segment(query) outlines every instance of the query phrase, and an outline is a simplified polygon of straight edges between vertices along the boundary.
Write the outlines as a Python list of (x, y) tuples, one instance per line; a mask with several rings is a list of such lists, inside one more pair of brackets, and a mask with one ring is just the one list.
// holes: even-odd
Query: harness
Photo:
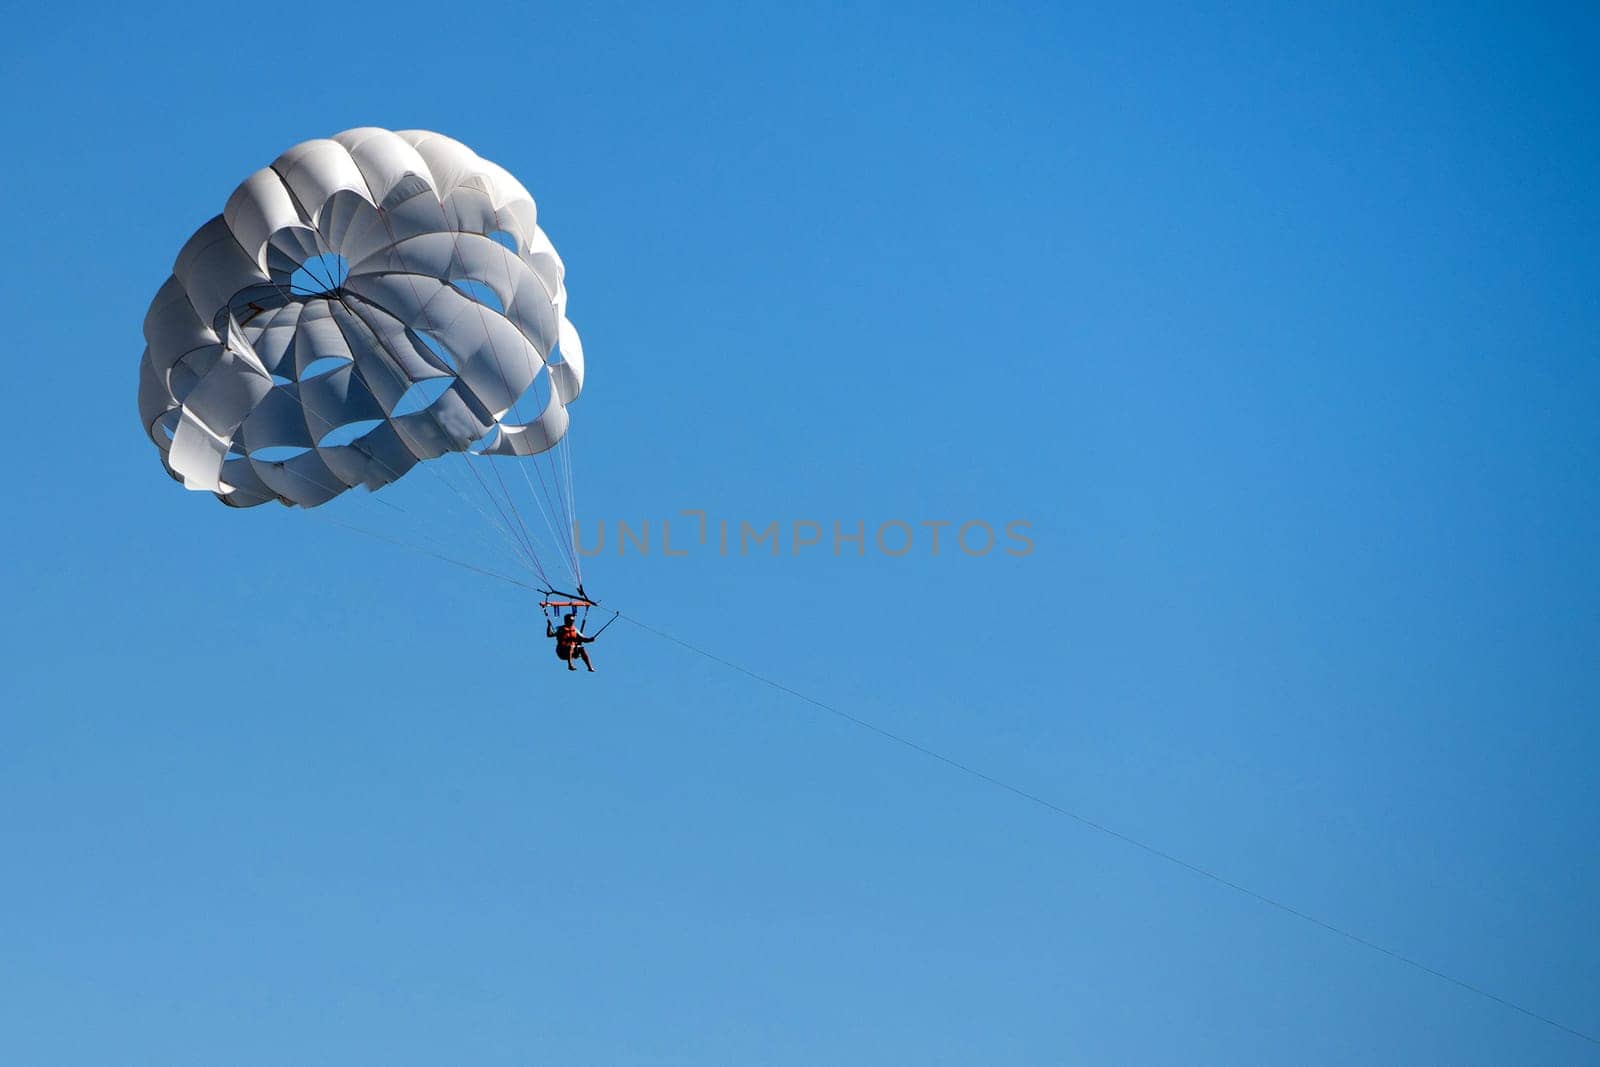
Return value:
[(552, 624), (556, 621), (556, 611), (563, 608), (581, 609), (583, 618), (572, 624), (564, 623), (555, 629), (556, 649), (559, 657), (569, 661), (581, 646), (599, 636), (621, 615), (619, 611), (594, 634), (587, 637), (582, 635), (582, 627), (587, 621), (589, 609), (597, 603), (584, 595), (580, 585), (579, 594), (567, 594), (552, 590), (544, 590), (546, 598), (540, 602), (540, 607), (548, 613)]

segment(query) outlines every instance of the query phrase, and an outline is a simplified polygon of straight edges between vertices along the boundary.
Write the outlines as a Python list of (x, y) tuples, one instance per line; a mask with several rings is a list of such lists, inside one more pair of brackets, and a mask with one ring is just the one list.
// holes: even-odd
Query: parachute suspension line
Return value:
[[(423, 462), (416, 465), (426, 471), (448, 490), (460, 501), (484, 520), (491, 528), (498, 532), (507, 545), (511, 547), (520, 564), (537, 573), (539, 569), (536, 555), (518, 539), (514, 531), (510, 529), (502, 511), (500, 520), (495, 518), (469, 496), (453, 481), (447, 477), (443, 464)], [(398, 474), (375, 457), (371, 457), (398, 478)], [(438, 425), (438, 418), (429, 408), (430, 417)], [(495, 502), (484, 486), (483, 493)], [(379, 338), (380, 346), (384, 345)], [(357, 312), (357, 319), (361, 318)]]
[[(442, 461), (428, 464), (427, 469), (448, 489), (481, 518), (492, 529), (499, 533), (502, 539), (512, 550), (515, 561), (543, 581), (544, 575), (535, 555), (530, 554), (519, 539), (495, 516), (491, 514), (458, 487), (453, 481), (446, 477)], [(494, 548), (493, 543), (476, 531), (477, 523), (469, 523), (474, 529), (474, 534), (479, 543)]]
[(765, 676), (619, 611), (618, 615), (643, 630), (883, 738), (973, 778), (1010, 793), (1057, 816), (1061, 816), (1222, 887), (1344, 939), (1370, 951), (1591, 1044), (1600, 1046), (1600, 1036), (1582, 1031), (1388, 947), (1247, 886), (1024, 789)]
[(491, 465), (491, 469), (509, 508), (519, 528), (525, 541), (530, 547), (530, 552), (535, 542), (534, 536), (528, 529), (520, 510), (516, 506), (514, 498), (506, 485), (500, 470), (497, 466)]
[(425, 547), (334, 519), (330, 516), (318, 516), (331, 524), (390, 544), (427, 555), (444, 562), (521, 588), (537, 591), (537, 587), (517, 579), (431, 550)]
[(507, 494), (506, 504), (512, 509), (510, 515), (478, 472), (469, 461), (464, 458), (465, 466), (484, 494), (488, 498), (503, 522), (503, 527), (520, 546), (532, 568), (542, 580), (548, 580), (543, 568), (539, 561), (534, 542)]
[[(530, 495), (537, 505), (555, 546), (561, 554), (566, 567), (575, 584), (581, 584), (575, 553), (570, 543), (570, 532), (562, 530), (563, 523), (570, 525), (559, 504), (557, 496), (553, 495), (546, 478), (545, 469), (550, 466), (553, 479), (555, 465), (559, 456), (568, 448), (565, 433), (562, 439), (544, 452), (527, 457), (517, 464)], [(528, 473), (530, 466), (539, 484), (537, 492)]]
[[(537, 544), (497, 466), (495, 468), (495, 479), (500, 489), (500, 497), (495, 494), (476, 469), (471, 452), (463, 453), (463, 461), (483, 495), (487, 496), (501, 518), (498, 523), (482, 508), (475, 504), (440, 470), (435, 470), (433, 465), (425, 461), (420, 464), (460, 501), (490, 523), (513, 550), (521, 563), (526, 566), (549, 587), (550, 583), (548, 574), (540, 563)], [(312, 279), (324, 286), (330, 297), (336, 300), (391, 359), (385, 362), (385, 370), (401, 388), (409, 388), (413, 383), (398, 371), (399, 359), (381, 334), (351, 302), (365, 303), (358, 294), (342, 292), (328, 270), (325, 258), (315, 257), (311, 262), (301, 264)], [(535, 468), (544, 491), (542, 502), (539, 494), (535, 493), (525, 467), (523, 467), (524, 480), (539, 506), (557, 548), (576, 582), (581, 583), (575, 548), (569, 546), (573, 536), (570, 522), (564, 538), (557, 530), (556, 524), (561, 517), (554, 498), (545, 482), (542, 468)], [(394, 249), (399, 255), (402, 270), (420, 307), (423, 303), (413, 273), (406, 268), (404, 251), (388, 211), (379, 207), (378, 212)], [(450, 222), (445, 205), (438, 203), (442, 230), (451, 234), (451, 255), (453, 264), (465, 274), (465, 264), (460, 252), (459, 232)], [(495, 345), (492, 333), (488, 327), (485, 306), (474, 298), (477, 312), (503, 385), (510, 396), (511, 391)], [(394, 481), (403, 475), (366, 449), (360, 449), (365, 456), (387, 472)], [(562, 469), (561, 460), (566, 459), (565, 474), (570, 483), (570, 456), (549, 456), (553, 474)], [(336, 496), (347, 486), (328, 486), (313, 475), (305, 474), (307, 480)], [(286, 291), (273, 279), (269, 282), (286, 305), (296, 302), (292, 293)], [(395, 502), (374, 496), (385, 507), (403, 514), (411, 514)], [(520, 422), (521, 418), (517, 410), (522, 399), (520, 395), (511, 398), (513, 418)], [(425, 410), (443, 433), (444, 428), (430, 405)], [(318, 247), (326, 254), (326, 244), (318, 231), (317, 238)], [(462, 563), (468, 569), (503, 578), (491, 572)], [(371, 384), (366, 382), (364, 368), (357, 367), (356, 371), (370, 390)], [(460, 562), (429, 551), (429, 554), (454, 563)], [(345, 325), (336, 321), (335, 326), (343, 334)], [(509, 265), (507, 264), (508, 288), (511, 283)], [(570, 513), (570, 490), (566, 499)], [(498, 210), (495, 225), (499, 225)], [(565, 441), (558, 443), (558, 447), (565, 445)], [(559, 315), (556, 326), (559, 332)], [(422, 530), (424, 536), (432, 537)]]
[[(577, 528), (578, 514), (574, 488), (573, 467), (575, 448), (574, 428), (569, 420), (563, 439), (558, 443), (557, 454), (554, 458), (554, 465), (562, 469), (565, 479), (566, 512), (563, 517), (565, 526), (561, 533), (563, 542), (570, 545), (573, 573), (577, 585), (581, 588), (583, 584), (581, 557)], [(556, 347), (565, 363), (567, 353), (561, 350), (561, 325), (565, 320), (565, 307), (554, 306), (557, 336)], [(551, 382), (552, 392), (555, 387), (553, 376)], [(555, 294), (551, 294), (553, 305), (555, 300)]]
[[(535, 567), (532, 556), (504, 525), (497, 522), (469, 497), (433, 463), (419, 462), (413, 466), (423, 468), (461, 502), (488, 522), (491, 528), (499, 532), (522, 566)], [(339, 303), (361, 325), (376, 344), (398, 365), (398, 357), (362, 313), (341, 292), (338, 296)], [(407, 390), (414, 383), (402, 376), (397, 368), (386, 363), (384, 367), (397, 386)], [(361, 449), (364, 455), (376, 462), (397, 481), (402, 475), (366, 449)], [(424, 409), (440, 431), (444, 430), (431, 406)], [(366, 374), (358, 367), (354, 369), (365, 380)], [(354, 294), (348, 294), (359, 304), (361, 299)], [(382, 496), (374, 496), (379, 502), (388, 503)], [(369, 391), (372, 383), (367, 382)]]
[[(422, 545), (397, 537), (391, 537), (393, 542), (420, 552), (428, 552), (448, 562), (460, 562), (450, 557), (442, 554), (458, 550), (457, 544), (431, 531), (419, 523), (415, 523), (414, 536), (434, 548), (432, 552)], [(490, 549), (489, 558), (494, 558), (495, 544), (480, 535), (477, 543)], [(466, 563), (461, 563), (469, 569), (475, 569), (492, 576), (501, 577), (498, 573)], [(520, 566), (526, 565), (520, 555), (511, 557), (512, 561)], [(358, 529), (352, 525), (347, 528)], [(357, 531), (368, 533), (365, 529)]]
[(572, 441), (573, 429), (570, 423), (559, 446), (560, 454), (557, 458), (564, 470), (566, 498), (566, 511), (565, 520), (568, 528), (565, 532), (570, 539), (574, 574), (577, 585), (582, 586), (581, 554), (578, 538), (577, 526), (578, 516), (573, 486), (572, 457), (573, 446)]
[[(474, 296), (468, 296), (474, 306), (490, 349), (491, 359), (501, 380), (501, 384), (511, 401), (509, 410), (518, 420), (517, 407), (521, 398), (511, 390), (492, 332), (489, 328), (484, 305)], [(467, 275), (465, 263), (460, 253), (460, 233), (458, 228), (452, 224), (445, 210), (444, 204), (439, 202), (439, 211), (442, 228), (450, 233), (452, 269), (459, 268), (463, 276)], [(508, 507), (513, 515), (525, 541), (532, 551), (533, 539), (522, 516), (497, 467), (492, 467)], [(501, 428), (502, 437), (505, 431)]]
[[(538, 508), (552, 539), (552, 543), (561, 555), (562, 561), (570, 566), (570, 562), (555, 524), (551, 519), (550, 513), (534, 488), (527, 472), (528, 466), (533, 463), (536, 474), (540, 469), (537, 465), (537, 455), (527, 457), (512, 457), (516, 467), (521, 473), (531, 497)], [(477, 457), (490, 464), (495, 470), (497, 478), (500, 477), (498, 467), (494, 467), (491, 457)], [(507, 499), (515, 509), (511, 494), (501, 481), (502, 489), (506, 494)], [(510, 412), (514, 419), (520, 417), (514, 404)], [(520, 511), (518, 513), (520, 522)]]
[[(512, 530), (512, 520), (506, 515), (506, 511), (499, 504), (498, 499), (494, 499), (494, 495), (483, 482), (482, 478), (478, 478), (477, 470), (472, 470), (472, 474), (485, 495), (501, 516), (502, 523), (494, 523), (492, 519), (490, 525), (494, 525), (514, 548), (525, 564), (542, 578), (544, 574), (538, 560), (538, 552), (534, 552), (534, 548), (531, 542), (526, 541), (526, 530), (523, 530), (523, 539), (518, 539), (516, 530)], [(367, 322), (365, 317), (347, 303), (341, 295), (340, 303), (366, 328), (381, 349), (388, 351), (391, 358), (395, 355), (378, 332)], [(470, 502), (451, 482), (445, 482), (442, 472), (437, 472), (429, 462), (421, 462), (415, 465), (427, 470), (464, 501)], [(429, 413), (429, 417), (443, 434), (445, 429), (438, 419), (438, 415), (432, 408), (432, 404), (423, 409)], [(389, 370), (399, 386), (410, 386), (410, 382), (404, 381), (396, 370)], [(488, 514), (480, 507), (473, 505), (472, 509), (483, 517), (488, 518)], [(379, 466), (384, 466), (393, 475), (395, 470), (389, 468), (385, 463), (373, 456), (374, 461), (378, 462)], [(417, 282), (411, 282), (414, 291)], [(372, 453), (366, 453), (370, 457)]]
[(569, 462), (568, 470), (569, 490), (569, 498), (572, 502), (571, 509), (571, 524), (575, 555), (577, 562), (579, 584), (583, 585), (583, 578), (581, 566), (581, 552), (578, 545), (578, 524), (579, 520), (576, 503), (575, 491), (573, 487), (574, 481), (570, 461)]
[[(389, 536), (341, 521), (329, 515), (324, 515), (314, 509), (303, 509), (317, 518), (339, 527), (432, 557), (436, 559), (484, 576), (492, 578), (525, 589), (538, 591), (539, 587), (505, 575), (444, 554), (402, 539)], [(336, 492), (335, 488), (306, 473), (307, 480), (330, 492)], [(405, 514), (410, 514), (402, 507), (390, 501), (379, 501), (392, 509)], [(383, 461), (372, 458), (381, 465)]]
[[(513, 519), (501, 505), (499, 500), (473, 467), (464, 461), (468, 472), (477, 483), (481, 492), (494, 507), (498, 517), (491, 515), (480, 506), (472, 503), (470, 498), (456, 491), (472, 506), (475, 511), (501, 533), (508, 543), (514, 547), (521, 562), (543, 581), (547, 581), (547, 576), (539, 560), (536, 543), (523, 526), (520, 532), (513, 527)], [(437, 472), (441, 480), (454, 491), (454, 484), (444, 480), (442, 472)], [(429, 465), (428, 469), (432, 470), (434, 465)]]
[[(575, 555), (568, 546), (566, 539), (561, 536), (558, 526), (561, 517), (546, 485), (543, 467), (536, 456), (527, 458), (532, 462), (520, 465), (527, 486), (550, 530), (553, 541), (561, 553), (575, 584), (580, 583)], [(542, 494), (535, 493), (532, 483), (527, 474), (527, 468), (531, 465), (539, 480)], [(563, 442), (557, 442), (556, 446), (546, 451), (552, 454), (562, 447)]]
[[(581, 584), (581, 576), (574, 548), (571, 544), (572, 533), (560, 527), (572, 525), (570, 506), (564, 516), (546, 488), (541, 499), (535, 492), (527, 469), (531, 464), (539, 478), (541, 489), (545, 488), (543, 464), (548, 463), (553, 467), (563, 455), (569, 455), (567, 437), (570, 432), (570, 423), (561, 439), (544, 452), (549, 453), (548, 460), (537, 454), (527, 457), (517, 464), (530, 495), (538, 506), (551, 536), (553, 545), (563, 556), (575, 584)], [(551, 391), (551, 402), (558, 401), (554, 381), (549, 371), (549, 361), (545, 357), (544, 365), (534, 372), (534, 380), (542, 372)], [(552, 311), (555, 315), (557, 344), (559, 340), (560, 309), (555, 305), (553, 294), (548, 294), (552, 301)], [(520, 424), (524, 421), (518, 410), (522, 399), (520, 395), (513, 400), (512, 415)], [(495, 232), (506, 232), (498, 209), (493, 209)], [(505, 271), (508, 292), (514, 286), (509, 261)], [(521, 258), (520, 246), (511, 253)]]
[[(394, 354), (383, 341), (381, 337), (360, 312), (347, 301), (342, 293), (335, 293), (337, 300), (371, 336), (376, 343), (393, 358)], [(538, 566), (536, 555), (507, 535), (504, 527), (498, 527), (516, 553), (522, 563), (531, 567), (543, 581), (546, 577)], [(488, 519), (488, 515), (462, 495), (457, 487), (445, 480), (440, 472), (434, 470), (431, 464), (422, 463), (417, 466), (422, 466), (449, 488), (456, 495), (471, 506), (481, 515)], [(334, 496), (341, 495), (341, 487), (329, 485), (313, 475), (302, 471), (300, 475)], [(363, 454), (384, 469), (395, 481), (402, 475), (369, 451), (362, 449)], [(410, 516), (411, 513), (394, 501), (374, 495), (373, 499), (386, 508)], [(284, 301), (286, 306), (296, 302), (292, 295), (271, 279), (269, 274), (269, 283)], [(387, 367), (390, 374), (400, 386), (409, 387), (409, 381), (402, 379), (396, 369)], [(352, 370), (360, 376), (370, 391), (371, 385), (366, 380), (366, 374), (357, 366)], [(459, 565), (487, 574), (491, 573), (464, 563)], [(431, 552), (426, 553), (451, 562), (459, 562)], [(343, 335), (344, 327), (335, 320), (334, 325)], [(437, 416), (430, 413), (430, 417), (438, 424)], [(319, 248), (322, 244), (320, 233), (318, 234)], [(316, 275), (308, 267), (308, 274)], [(413, 291), (416, 284), (412, 281)], [(425, 548), (417, 550), (426, 552)], [(336, 288), (330, 285), (329, 290)], [(393, 238), (392, 226), (390, 232)], [(348, 338), (345, 339), (348, 347)]]
[[(576, 582), (577, 578), (575, 562), (558, 528), (559, 517), (552, 519), (555, 507), (547, 492), (542, 495), (535, 489), (527, 471), (531, 465), (543, 486), (544, 478), (538, 454), (532, 456), (515, 458), (521, 460), (515, 464), (522, 476), (530, 497), (537, 507), (551, 536), (552, 542)], [(562, 447), (564, 442), (559, 442), (546, 453), (554, 452)], [(514, 418), (520, 418), (513, 405), (512, 414)]]
[[(387, 353), (397, 366), (386, 368), (396, 384), (407, 389), (411, 383), (402, 377), (397, 369), (398, 359), (395, 353), (390, 349), (376, 329), (344, 298), (343, 294), (339, 294), (338, 299), (341, 306), (365, 329), (381, 350)], [(530, 564), (534, 570), (538, 570), (537, 558), (530, 546), (519, 545), (513, 536), (511, 543), (520, 556), (524, 556), (524, 562)], [(394, 480), (398, 480), (401, 474), (369, 452), (363, 449), (362, 452), (393, 476)], [(443, 482), (443, 475), (439, 472), (433, 471), (432, 465), (425, 462), (420, 462), (415, 466), (422, 466)], [(436, 414), (429, 414), (442, 433), (445, 429), (439, 422)], [(361, 375), (370, 392), (371, 384), (366, 382), (364, 372), (358, 367), (353, 371)], [(335, 320), (335, 325), (343, 335), (344, 327)], [(445, 484), (454, 491), (455, 487), (446, 481)], [(431, 407), (423, 410), (431, 411)]]
[[(434, 473), (440, 483), (445, 486), (460, 500), (484, 520), (488, 527), (499, 533), (503, 541), (511, 547), (519, 564), (537, 575), (540, 571), (536, 556), (529, 554), (521, 543), (496, 516), (492, 515), (447, 476), (448, 469), (443, 456), (437, 461), (429, 464), (428, 469)], [(474, 535), (479, 542), (493, 547), (491, 542), (481, 533), (475, 530)]]
[[(488, 329), (486, 313), (482, 302), (473, 297), (473, 302), (490, 346), (491, 356), (501, 379), (502, 384), (511, 400), (509, 411), (517, 425), (525, 425), (519, 410), (522, 397), (521, 393), (514, 394), (511, 389), (492, 334)], [(556, 510), (546, 491), (544, 502), (534, 493), (531, 480), (527, 478), (526, 465), (519, 464), (530, 493), (534, 497), (552, 537), (552, 542), (562, 554), (564, 562), (572, 570), (576, 581), (576, 569), (571, 552), (567, 550), (566, 541), (557, 531), (556, 524), (551, 518), (551, 511)], [(459, 267), (462, 273), (466, 273), (465, 264), (460, 252), (460, 232), (458, 228), (450, 225), (448, 218), (444, 218), (445, 227), (451, 233), (451, 254), (453, 267)], [(520, 511), (505, 484), (498, 467), (494, 467), (496, 477), (508, 504), (522, 527), (525, 537), (531, 539)], [(533, 368), (529, 359), (530, 383), (543, 368)], [(497, 208), (494, 213), (497, 230), (501, 225)], [(543, 485), (542, 469), (536, 466), (536, 470)], [(514, 453), (512, 458), (534, 459), (531, 457), (518, 457)], [(442, 216), (444, 208), (441, 203), (440, 208)], [(482, 457), (487, 460), (491, 457)], [(550, 505), (547, 510), (546, 503)]]
[[(543, 581), (547, 581), (547, 577), (539, 561), (537, 552), (526, 546), (516, 534), (508, 526), (504, 510), (498, 507), (498, 502), (463, 453), (453, 453), (462, 457), (462, 463), (472, 478), (477, 481), (483, 493), (496, 507), (499, 517), (490, 514), (480, 505), (464, 494), (459, 494), (488, 522), (501, 533), (507, 541), (518, 549), (518, 553), (524, 564)], [(444, 466), (442, 461), (434, 466)], [(455, 483), (447, 483), (453, 488)]]
[[(542, 471), (538, 465), (538, 455), (526, 457), (512, 457), (514, 461), (519, 460), (515, 465), (522, 475), (524, 482), (528, 489), (529, 495), (537, 507), (551, 537), (554, 546), (569, 570), (572, 569), (571, 558), (567, 552), (555, 522), (551, 519), (551, 512), (555, 506), (546, 507), (547, 495), (542, 500), (540, 495), (534, 488), (528, 473), (528, 467), (532, 465), (535, 473), (539, 474), (542, 483)], [(511, 413), (514, 419), (520, 417), (516, 411), (514, 404)], [(482, 459), (492, 465), (492, 457), (476, 457)], [(508, 502), (512, 499), (510, 492), (506, 491)], [(495, 467), (496, 474), (499, 478), (499, 469)]]
[[(406, 541), (374, 532), (339, 520), (310, 508), (307, 513), (332, 525), (363, 534), (398, 546), (407, 548), (471, 571), (531, 590), (535, 587), (521, 581)], [(299, 475), (321, 488), (338, 496), (339, 489), (310, 474), (303, 472)], [(409, 511), (396, 503), (373, 496), (377, 501), (392, 510), (409, 515)], [(370, 457), (381, 466), (388, 467), (375, 457)]]
[[(564, 438), (542, 454), (526, 457), (526, 462), (518, 464), (530, 494), (538, 507), (557, 549), (562, 553), (563, 559), (575, 583), (577, 582), (577, 569), (575, 559), (561, 528), (562, 518), (561, 511), (546, 482), (545, 467), (554, 463), (554, 457), (566, 446)], [(536, 491), (528, 474), (530, 466), (539, 482), (539, 487)]]
[[(414, 384), (401, 375), (398, 369), (399, 361), (397, 356), (384, 340), (382, 336), (346, 298), (346, 294), (331, 284), (329, 290), (341, 305), (364, 329), (393, 362), (393, 366), (386, 364), (385, 368), (394, 382), (404, 390)], [(501, 531), (523, 564), (537, 571), (536, 555), (526, 546), (518, 544), (505, 528), (501, 527)], [(469, 502), (456, 486), (444, 479), (442, 472), (434, 471), (431, 464), (421, 462), (415, 465), (422, 466), (464, 502)], [(398, 248), (399, 242), (391, 221), (381, 207), (378, 212), (383, 221), (393, 246)], [(384, 468), (396, 481), (403, 475), (363, 448), (362, 453)], [(430, 418), (442, 433), (447, 432), (430, 405), (427, 409)], [(420, 306), (421, 301), (413, 279), (407, 271), (407, 281)], [(370, 391), (371, 386), (361, 368), (357, 367), (353, 370), (360, 375)], [(343, 335), (345, 329), (335, 319), (335, 325)], [(319, 231), (317, 235), (319, 248), (324, 245)], [(473, 507), (481, 515), (485, 515), (480, 508)], [(359, 297), (352, 293), (351, 297), (359, 301)]]
[[(501, 487), (501, 492), (506, 498), (506, 503), (517, 519), (518, 525), (522, 526), (523, 537), (538, 545), (538, 537), (534, 537), (533, 531), (528, 530), (528, 526), (522, 516), (522, 509), (518, 509), (517, 504), (498, 467), (490, 456), (470, 456), (467, 460), (467, 466), (474, 467), (474, 459), (481, 459), (493, 472)], [(518, 469), (522, 470), (523, 480), (529, 477), (523, 464), (517, 464)], [(549, 515), (545, 515), (544, 524), (549, 528), (550, 524)], [(544, 507), (540, 506), (539, 514), (544, 515)], [(549, 535), (555, 537), (554, 527)], [(538, 498), (534, 498), (534, 504), (538, 504)], [(515, 411), (512, 411), (512, 418), (515, 418)], [(560, 547), (559, 541), (556, 547)]]
[[(530, 589), (535, 587), (493, 571), (464, 562), (420, 546), (344, 523), (313, 508), (304, 508), (308, 514), (332, 524), (419, 552), (478, 573)], [(330, 485), (309, 472), (300, 472), (300, 476), (337, 497), (341, 493), (341, 486)], [(390, 510), (409, 516), (412, 512), (397, 503), (374, 495), (373, 500)], [(369, 453), (362, 452), (397, 478), (398, 474), (381, 460)], [(432, 537), (423, 532), (424, 537), (437, 542), (437, 538)]]
[[(515, 527), (521, 530), (521, 539), (520, 552), (525, 554), (527, 563), (532, 571), (548, 584), (548, 579), (539, 561), (534, 541), (529, 533), (508, 492), (505, 499), (516, 518)], [(502, 529), (512, 540), (516, 540), (512, 522), (488, 486), (469, 461), (465, 464), (485, 496), (489, 498), (504, 522)], [(380, 207), (377, 212), (383, 222), (392, 247), (399, 256), (402, 267), (406, 267), (403, 250), (389, 213)], [(438, 205), (440, 220), (443, 227), (451, 231), (452, 253), (452, 263), (460, 263), (458, 235), (452, 226), (441, 201)], [(404, 269), (403, 273), (419, 306), (424, 306), (412, 271)], [(493, 348), (492, 336), (487, 329), (487, 322), (482, 316), (481, 304), (479, 310), (480, 319), (491, 342), (491, 353), (498, 369), (498, 355)], [(430, 416), (443, 433), (445, 428), (440, 424), (436, 413), (432, 413), (432, 405), (429, 405)], [(382, 340), (374, 329), (373, 334), (383, 346)], [(502, 383), (506, 385), (509, 393), (509, 387), (501, 371)], [(502, 480), (502, 492), (504, 488)]]

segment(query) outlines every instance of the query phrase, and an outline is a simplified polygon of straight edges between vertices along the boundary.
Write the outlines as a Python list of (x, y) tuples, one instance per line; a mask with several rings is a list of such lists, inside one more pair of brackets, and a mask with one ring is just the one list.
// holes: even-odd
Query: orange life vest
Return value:
[(572, 625), (563, 625), (556, 630), (557, 652), (565, 658), (580, 644), (578, 627)]

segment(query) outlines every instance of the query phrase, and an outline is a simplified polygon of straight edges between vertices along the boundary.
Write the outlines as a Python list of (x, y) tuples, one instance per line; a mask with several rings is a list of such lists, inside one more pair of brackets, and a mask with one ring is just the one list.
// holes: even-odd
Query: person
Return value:
[(595, 671), (584, 645), (593, 642), (596, 638), (584, 636), (575, 621), (575, 613), (564, 614), (562, 625), (554, 629), (547, 618), (547, 636), (556, 639), (556, 649), (558, 657), (567, 663), (567, 670), (575, 671), (574, 659), (581, 658), (590, 673)]

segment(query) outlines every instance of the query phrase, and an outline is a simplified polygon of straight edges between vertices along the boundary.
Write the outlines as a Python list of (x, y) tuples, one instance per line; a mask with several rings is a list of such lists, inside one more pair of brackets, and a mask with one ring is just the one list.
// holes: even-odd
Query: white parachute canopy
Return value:
[[(377, 491), (420, 465), (492, 525), (516, 556), (548, 589), (555, 584), (545, 565), (562, 566), (581, 590), (583, 577), (576, 543), (567, 408), (583, 386), (582, 342), (567, 317), (563, 263), (537, 222), (536, 205), (527, 190), (503, 169), (442, 134), (366, 127), (299, 144), (245, 180), (183, 247), (146, 315), (138, 397), (141, 421), (172, 478), (241, 509), (272, 501), (307, 509), (323, 505), (357, 486)], [(514, 464), (546, 523), (556, 554), (544, 553), (499, 467)], [(483, 496), (477, 503), (447, 475), (448, 457), (459, 456)]]
[(359, 128), (297, 145), (244, 181), (215, 216), (186, 243), (147, 313), (138, 399), (141, 420), (172, 478), (239, 508), (268, 502), (313, 508), (358, 485), (372, 490), (397, 480), (415, 465), (453, 452), (528, 458), (556, 447), (568, 429), (567, 409), (583, 383), (582, 348), (566, 312), (563, 263), (537, 222), (535, 201), (514, 177), (458, 142), (433, 132)]

